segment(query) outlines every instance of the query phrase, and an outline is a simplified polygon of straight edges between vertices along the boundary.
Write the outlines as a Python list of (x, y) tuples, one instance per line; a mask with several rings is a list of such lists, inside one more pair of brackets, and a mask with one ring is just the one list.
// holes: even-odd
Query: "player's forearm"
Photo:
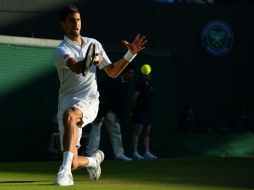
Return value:
[(67, 67), (72, 71), (77, 74), (81, 74), (82, 72), (82, 68), (83, 60), (79, 62), (78, 62), (73, 59), (69, 59), (66, 64)]
[(106, 72), (109, 77), (114, 78), (118, 77), (120, 74), (129, 63), (128, 61), (123, 58), (120, 59), (114, 63), (106, 66), (106, 67), (103, 68), (105, 72)]
[(114, 78), (118, 77), (121, 73), (132, 60), (136, 57), (137, 53), (132, 53), (129, 49), (124, 56), (120, 59), (114, 63), (109, 65), (105, 67), (104, 66), (104, 70), (108, 75), (109, 76), (113, 78)]

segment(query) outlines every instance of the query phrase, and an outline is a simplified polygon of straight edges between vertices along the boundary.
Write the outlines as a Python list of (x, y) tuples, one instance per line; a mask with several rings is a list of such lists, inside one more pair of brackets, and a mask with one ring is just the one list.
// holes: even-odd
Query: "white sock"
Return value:
[(88, 163), (87, 167), (90, 167), (95, 168), (97, 166), (97, 162), (96, 161), (93, 157), (87, 157), (88, 161)]
[(65, 151), (63, 154), (63, 160), (62, 167), (67, 168), (65, 169), (71, 170), (72, 161), (74, 153), (73, 155), (73, 153), (69, 151)]

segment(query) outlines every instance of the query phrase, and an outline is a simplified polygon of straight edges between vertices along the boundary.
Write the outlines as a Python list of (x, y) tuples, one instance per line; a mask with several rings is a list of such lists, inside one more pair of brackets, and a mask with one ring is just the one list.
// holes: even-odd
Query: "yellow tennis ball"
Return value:
[(152, 70), (150, 65), (146, 64), (145, 64), (141, 66), (141, 73), (145, 75), (146, 75), (150, 74)]

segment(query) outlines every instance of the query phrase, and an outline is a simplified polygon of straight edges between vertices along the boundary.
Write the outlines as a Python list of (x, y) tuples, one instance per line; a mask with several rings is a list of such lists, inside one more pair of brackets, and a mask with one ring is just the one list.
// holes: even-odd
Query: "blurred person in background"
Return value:
[(89, 139), (87, 147), (87, 155), (91, 155), (95, 153), (99, 149), (101, 133), (101, 126), (105, 126), (107, 130), (113, 151), (115, 159), (120, 160), (127, 161), (131, 161), (132, 159), (128, 157), (124, 154), (124, 149), (122, 144), (121, 123), (124, 117), (125, 103), (126, 99), (127, 101), (128, 95), (129, 81), (133, 78), (134, 70), (133, 64), (129, 64), (121, 74), (119, 77), (115, 79), (107, 78), (101, 81), (98, 86), (100, 94), (101, 94), (100, 98), (100, 102), (98, 115), (92, 125), (90, 132)]
[(192, 105), (185, 105), (179, 116), (178, 122), (177, 124), (177, 128), (179, 131), (186, 132), (205, 132), (206, 130), (206, 128), (202, 126), (200, 121), (196, 114), (196, 113)]
[(233, 129), (236, 132), (254, 132), (254, 117), (249, 108), (247, 104), (241, 103), (243, 104), (240, 104), (236, 117), (234, 122)]
[[(133, 110), (132, 110), (133, 132), (133, 154), (132, 156), (134, 160), (152, 159), (156, 159), (157, 157), (150, 152), (150, 135), (152, 124), (152, 110), (154, 91), (153, 87), (151, 83), (152, 73), (152, 69), (150, 65), (146, 64), (145, 64), (141, 66), (140, 73), (140, 77), (138, 82), (135, 88), (132, 99)], [(143, 135), (144, 155), (143, 157), (138, 151), (138, 146), (139, 138), (141, 134)]]

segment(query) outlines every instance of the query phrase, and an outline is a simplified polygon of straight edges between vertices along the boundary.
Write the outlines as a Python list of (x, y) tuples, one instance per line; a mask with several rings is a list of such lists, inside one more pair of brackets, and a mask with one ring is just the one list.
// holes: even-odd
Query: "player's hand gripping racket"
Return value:
[(82, 75), (85, 76), (85, 75), (89, 69), (90, 69), (93, 64), (96, 64), (94, 65), (98, 64), (99, 57), (98, 56), (95, 52), (95, 44), (93, 43), (91, 43), (88, 48), (86, 54), (86, 55), (82, 63), (83, 63), (82, 66)]

